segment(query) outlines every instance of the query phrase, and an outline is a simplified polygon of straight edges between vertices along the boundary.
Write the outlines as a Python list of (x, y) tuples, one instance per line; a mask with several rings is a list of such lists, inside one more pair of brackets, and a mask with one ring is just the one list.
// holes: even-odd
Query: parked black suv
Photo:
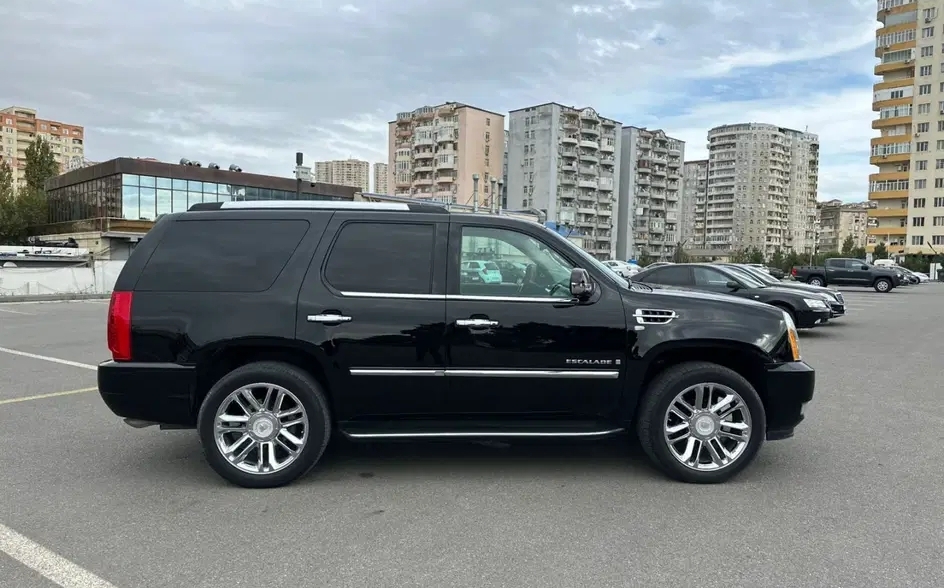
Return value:
[[(104, 403), (134, 427), (197, 428), (209, 464), (225, 479), (248, 488), (285, 485), (310, 470), (319, 460), (333, 431), (357, 440), (445, 438), (599, 438), (632, 429), (653, 462), (675, 480), (708, 484), (726, 480), (751, 463), (763, 441), (791, 437), (814, 393), (814, 370), (801, 360), (796, 331), (789, 314), (768, 305), (708, 294), (662, 291), (628, 283), (567, 240), (539, 224), (498, 215), (454, 214), (431, 204), (315, 202), (228, 202), (202, 205), (161, 218), (133, 252), (117, 280), (108, 315), (108, 343), (113, 359), (98, 366), (98, 384)], [(485, 254), (526, 264), (523, 282), (466, 283), (459, 280), (461, 262)]]

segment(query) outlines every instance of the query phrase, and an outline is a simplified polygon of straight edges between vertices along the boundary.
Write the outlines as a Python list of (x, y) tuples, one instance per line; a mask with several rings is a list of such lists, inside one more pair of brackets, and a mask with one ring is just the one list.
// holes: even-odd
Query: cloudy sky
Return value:
[(737, 122), (767, 122), (818, 133), (822, 144), (820, 198), (866, 199), (874, 58), (875, 0), (609, 0), (588, 4), (545, 0), (0, 0), (0, 104), (37, 107), (40, 116), (86, 126), (87, 157), (93, 160), (132, 156), (239, 163), (246, 171), (288, 176), (293, 172), (295, 150), (302, 150), (309, 161), (350, 157), (386, 162), (386, 123), (399, 111), (454, 100), (495, 111), (504, 111), (550, 101), (594, 108), (627, 124), (662, 128), (687, 142), (687, 159), (705, 156), (705, 132), (712, 126)]

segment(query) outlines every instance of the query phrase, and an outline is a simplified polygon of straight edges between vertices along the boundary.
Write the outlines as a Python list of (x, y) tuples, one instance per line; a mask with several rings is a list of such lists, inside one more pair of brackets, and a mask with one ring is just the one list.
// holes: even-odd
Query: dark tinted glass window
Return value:
[(717, 287), (719, 286), (724, 287), (732, 279), (724, 274), (712, 268), (700, 267), (693, 267), (694, 284), (700, 286)]
[(343, 292), (363, 292), (409, 294), (428, 294), (432, 292), (432, 277), (435, 225), (373, 222), (354, 222), (344, 225), (330, 252), (325, 269), (325, 279), (335, 288)]
[(279, 275), (310, 227), (307, 220), (199, 220), (174, 222), (168, 229), (150, 258), (135, 287), (136, 290), (167, 292), (258, 292), (267, 290)]
[(659, 284), (684, 286), (691, 285), (691, 274), (688, 267), (666, 266), (654, 270), (650, 275), (643, 277), (641, 281)]

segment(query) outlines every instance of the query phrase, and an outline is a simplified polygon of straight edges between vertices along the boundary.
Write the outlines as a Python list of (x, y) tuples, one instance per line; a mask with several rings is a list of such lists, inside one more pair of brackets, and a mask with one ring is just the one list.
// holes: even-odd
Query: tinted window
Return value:
[(162, 292), (262, 292), (272, 286), (310, 227), (307, 220), (199, 220), (194, 221), (177, 221), (170, 225), (149, 260), (135, 286), (135, 290)]
[(685, 286), (692, 284), (690, 272), (688, 267), (670, 266), (664, 266), (655, 270), (650, 274), (639, 281), (659, 284)]
[(715, 269), (703, 267), (693, 267), (694, 284), (699, 286), (716, 287), (720, 286), (724, 287), (731, 279)]
[(435, 228), (434, 224), (419, 224), (368, 222), (353, 222), (343, 226), (330, 252), (324, 272), (325, 279), (335, 288), (343, 292), (359, 292), (413, 294), (428, 294), (432, 292), (432, 274)]

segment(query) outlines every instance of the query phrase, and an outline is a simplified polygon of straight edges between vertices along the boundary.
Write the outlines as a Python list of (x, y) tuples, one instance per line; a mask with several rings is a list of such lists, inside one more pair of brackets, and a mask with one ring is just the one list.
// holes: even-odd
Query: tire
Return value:
[[(670, 478), (686, 483), (707, 484), (723, 483), (734, 477), (752, 462), (764, 441), (766, 434), (766, 412), (760, 397), (748, 381), (736, 372), (721, 365), (702, 361), (694, 361), (671, 366), (655, 378), (644, 393), (636, 419), (636, 431), (642, 447), (652, 463)], [(680, 452), (689, 441), (683, 440), (671, 445), (666, 436), (667, 423), (677, 417), (668, 414), (678, 395), (704, 382), (712, 384), (717, 392), (729, 393), (734, 392), (741, 400), (740, 418), (746, 412), (748, 417), (740, 422), (749, 422), (748, 436), (746, 442), (734, 451), (736, 455), (732, 461), (714, 469), (699, 469), (683, 464), (673, 451)], [(708, 458), (709, 450), (704, 447), (696, 455), (696, 460)], [(695, 437), (696, 429), (690, 426), (691, 439)], [(711, 446), (718, 453), (713, 441)], [(726, 439), (725, 443), (735, 443)]]
[(882, 293), (887, 293), (891, 291), (893, 287), (891, 281), (886, 278), (879, 278), (874, 282), (873, 286), (876, 291)]
[(820, 287), (824, 287), (824, 282), (823, 278), (815, 277), (816, 276), (812, 277), (808, 280), (808, 284), (811, 285)]
[[(328, 402), (318, 383), (307, 373), (294, 366), (279, 362), (266, 361), (247, 364), (228, 373), (213, 385), (202, 404), (198, 416), (197, 427), (206, 460), (214, 471), (229, 482), (247, 488), (271, 488), (285, 485), (305, 475), (316, 465), (323, 454), (331, 435), (331, 423)], [(269, 411), (250, 411), (257, 416), (257, 422), (235, 423), (235, 432), (227, 432), (222, 441), (218, 441), (216, 430), (218, 412), (224, 407), (226, 413), (237, 414), (241, 411), (237, 401), (231, 397), (247, 387), (251, 389), (257, 404), (263, 399), (269, 398)], [(250, 461), (258, 461), (260, 448), (259, 441), (270, 444), (277, 458), (284, 457), (283, 465), (272, 468), (267, 450), (262, 465), (269, 464), (272, 471), (260, 472), (247, 471)], [(247, 436), (247, 440), (239, 448), (254, 447), (240, 464), (236, 465), (224, 455), (219, 442), (230, 444), (238, 438)], [(280, 391), (285, 395), (282, 404), (283, 413), (302, 408), (300, 413), (278, 417), (274, 403)], [(303, 441), (292, 461), (286, 450), (299, 448), (291, 439)], [(254, 426), (268, 435), (260, 438), (247, 430)], [(245, 396), (241, 396), (242, 405), (249, 406), (251, 401)], [(270, 386), (275, 394), (269, 395), (264, 391)]]

